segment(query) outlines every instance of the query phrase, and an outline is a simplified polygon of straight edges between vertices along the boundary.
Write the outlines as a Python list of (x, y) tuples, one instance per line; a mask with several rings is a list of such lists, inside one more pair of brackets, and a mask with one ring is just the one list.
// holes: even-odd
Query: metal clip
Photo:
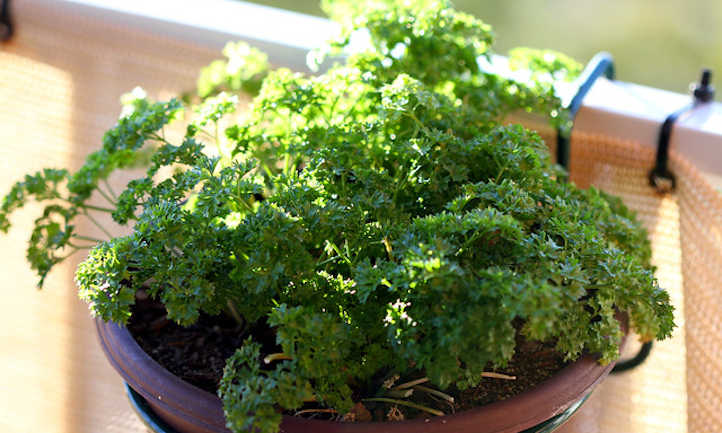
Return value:
[[(615, 75), (613, 60), (611, 54), (602, 52), (595, 55), (586, 66), (581, 75), (577, 81), (581, 83), (567, 107), (572, 126), (577, 113), (581, 106), (584, 98), (598, 78), (603, 75), (608, 79), (613, 80)], [(569, 168), (571, 127), (565, 131), (560, 127), (557, 131), (557, 163), (568, 170)]]
[(676, 176), (668, 169), (668, 160), (670, 140), (673, 126), (681, 115), (713, 100), (714, 96), (714, 88), (711, 84), (711, 71), (708, 69), (704, 69), (701, 78), (700, 83), (693, 88), (693, 102), (690, 104), (679, 109), (668, 116), (663, 123), (659, 133), (658, 143), (654, 168), (649, 172), (649, 181), (651, 186), (661, 193), (666, 193), (672, 191), (676, 188)]
[(1, 0), (2, 2), (0, 5), (0, 41), (8, 41), (12, 36), (14, 32), (13, 24), (10, 13), (10, 0)]

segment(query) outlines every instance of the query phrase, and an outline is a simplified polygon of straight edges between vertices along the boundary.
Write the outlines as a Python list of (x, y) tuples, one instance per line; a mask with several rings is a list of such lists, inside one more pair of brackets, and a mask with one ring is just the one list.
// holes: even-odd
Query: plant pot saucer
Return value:
[[(124, 382), (127, 397), (133, 409), (150, 433), (178, 433), (176, 430), (169, 426), (160, 418), (155, 414), (145, 399), (132, 389), (128, 384)], [(537, 425), (527, 429), (519, 433), (548, 433), (554, 431), (565, 423), (583, 404), (591, 394), (590, 392), (563, 412)]]

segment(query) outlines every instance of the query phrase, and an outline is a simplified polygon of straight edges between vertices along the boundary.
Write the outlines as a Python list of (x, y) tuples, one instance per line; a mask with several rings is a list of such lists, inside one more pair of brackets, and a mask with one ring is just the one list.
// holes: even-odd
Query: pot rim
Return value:
[[(282, 420), (281, 431), (307, 431), (337, 433), (386, 432), (390, 433), (413, 432), (423, 433), (440, 431), (439, 428), (450, 431), (474, 431), (482, 433), (508, 433), (521, 431), (534, 426), (561, 413), (590, 392), (613, 369), (614, 361), (605, 366), (598, 364), (598, 358), (591, 355), (584, 355), (548, 379), (528, 390), (508, 399), (441, 417), (433, 417), (393, 422), (346, 423), (309, 419), (285, 415)], [(130, 386), (160, 412), (169, 412), (189, 423), (198, 425), (210, 432), (227, 432), (220, 398), (185, 381), (174, 375), (150, 357), (138, 344), (125, 327), (111, 322), (105, 322), (96, 318), (95, 322), (102, 348), (111, 364)], [(622, 320), (623, 328), (626, 332), (626, 320)]]

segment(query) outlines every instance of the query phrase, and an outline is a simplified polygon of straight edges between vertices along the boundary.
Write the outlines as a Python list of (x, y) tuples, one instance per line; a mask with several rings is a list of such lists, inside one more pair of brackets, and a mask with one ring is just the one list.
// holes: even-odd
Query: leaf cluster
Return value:
[[(105, 181), (113, 171), (133, 166), (138, 160), (144, 158), (143, 147), (160, 140), (157, 132), (176, 117), (181, 109), (181, 104), (176, 100), (152, 103), (142, 97), (132, 97), (128, 99), (124, 114), (115, 126), (104, 135), (102, 148), (88, 156), (82, 167), (72, 174), (66, 169), (46, 169), (25, 176), (24, 180), (15, 183), (0, 205), (0, 230), (7, 232), (11, 226), (9, 216), (31, 200), (45, 204), (42, 216), (36, 219), (27, 252), (28, 261), (40, 278), (38, 286), (42, 287), (45, 278), (52, 267), (77, 251), (90, 248), (95, 239), (76, 232), (75, 221), (80, 217), (88, 218), (94, 225), (99, 223), (90, 213), (95, 212), (112, 213), (117, 202), (112, 191)], [(109, 204), (109, 208), (89, 204), (94, 193), (101, 194)]]
[[(112, 170), (126, 166), (146, 143), (154, 144), (147, 175), (130, 182), (113, 203), (112, 216), (119, 224), (134, 222), (132, 234), (98, 244), (75, 274), (81, 295), (101, 318), (126, 324), (137, 290), (143, 289), (166, 306), (168, 317), (183, 325), (193, 324), (201, 312), (232, 314), (249, 329), (271, 327), (276, 341), (257, 341), (252, 332), (228, 363), (219, 390), (232, 431), (277, 432), (280, 419), (278, 408), (293, 410), (312, 400), (344, 414), (360, 398), (389, 396), (383, 383), (394, 377), (428, 377), (433, 386), (463, 388), (477, 385), (485, 368), (504, 365), (514, 354), (517, 331), (534, 340), (552, 342), (570, 360), (585, 352), (599, 353), (601, 363), (616, 359), (621, 333), (616, 311), (628, 312), (633, 329), (647, 339), (669, 337), (673, 324), (670, 300), (654, 278), (647, 235), (622, 202), (595, 189), (581, 190), (566, 182), (537, 134), (517, 125), (503, 125), (502, 118), (515, 110), (539, 111), (558, 123), (563, 110), (549, 82), (574, 76), (580, 68), (564, 57), (527, 50), (514, 60), (531, 69), (529, 82), (514, 81), (482, 70), (477, 58), (491, 55), (492, 36), (487, 25), (440, 2), (366, 2), (361, 15), (355, 1), (325, 5), (345, 26), (345, 34), (325, 52), (342, 49), (364, 28), (371, 44), (321, 75), (307, 76), (282, 69), (268, 71), (263, 56), (238, 44), (226, 49), (244, 53), (243, 67), (225, 76), (232, 61), (204, 72), (198, 116), (177, 145), (165, 140), (162, 129), (181, 109), (179, 102), (152, 103), (143, 98), (133, 100), (131, 112), (106, 134), (103, 150), (93, 154), (78, 172), (44, 171), (17, 184), (3, 202), (0, 223), (7, 230), (7, 215), (30, 198), (66, 203), (45, 213), (62, 215), (66, 225), (38, 220), (41, 252), (54, 255), (73, 239), (71, 220), (87, 209), (86, 201)], [(235, 109), (235, 99), (217, 89), (248, 89), (239, 83), (264, 78), (248, 111), (221, 135), (210, 132)], [(32, 261), (43, 277), (58, 257)]]
[(228, 42), (222, 51), (226, 59), (215, 60), (201, 70), (197, 84), (197, 92), (199, 97), (203, 99), (217, 94), (223, 91), (230, 92), (245, 92), (249, 94), (256, 94), (269, 69), (268, 55), (242, 42)]

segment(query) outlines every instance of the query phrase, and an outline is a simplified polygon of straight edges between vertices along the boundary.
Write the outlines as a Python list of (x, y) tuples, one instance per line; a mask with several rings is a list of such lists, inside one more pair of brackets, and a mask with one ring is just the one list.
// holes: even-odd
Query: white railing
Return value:
[[(219, 50), (228, 40), (244, 40), (268, 53), (272, 64), (307, 72), (306, 59), (307, 51), (322, 44), (337, 31), (336, 26), (328, 20), (279, 9), (233, 0), (17, 0), (14, 7), (17, 20), (21, 26), (23, 13), (43, 11), (47, 19), (60, 20), (80, 15), (149, 33)], [(587, 132), (596, 132), (655, 146), (661, 124), (667, 115), (689, 103), (690, 96), (634, 84), (602, 79), (593, 86), (577, 116), (575, 128)], [(675, 126), (670, 143), (671, 147), (686, 157), (708, 176), (712, 183), (722, 188), (722, 103), (709, 103), (680, 118)]]

